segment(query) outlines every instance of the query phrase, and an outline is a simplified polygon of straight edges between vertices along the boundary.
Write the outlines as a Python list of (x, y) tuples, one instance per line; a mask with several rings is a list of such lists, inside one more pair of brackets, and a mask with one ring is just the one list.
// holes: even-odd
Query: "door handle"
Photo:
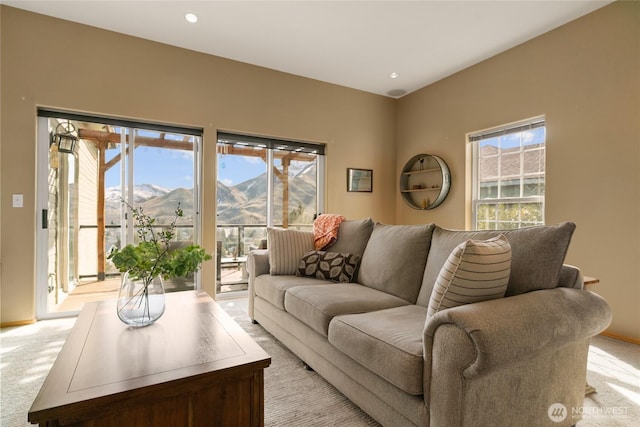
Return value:
[(42, 227), (43, 229), (47, 229), (48, 227), (48, 210), (46, 209), (42, 209)]

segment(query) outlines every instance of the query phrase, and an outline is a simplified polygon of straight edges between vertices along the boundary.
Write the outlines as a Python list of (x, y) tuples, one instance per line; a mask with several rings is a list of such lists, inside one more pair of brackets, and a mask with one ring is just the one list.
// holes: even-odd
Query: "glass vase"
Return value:
[(165, 296), (164, 285), (161, 277), (157, 276), (152, 279), (150, 283), (146, 284), (141, 280), (131, 279), (128, 272), (122, 276), (122, 281), (119, 293), (117, 307), (117, 313), (120, 320), (126, 324), (133, 327), (143, 327), (152, 324), (162, 316), (165, 310)]

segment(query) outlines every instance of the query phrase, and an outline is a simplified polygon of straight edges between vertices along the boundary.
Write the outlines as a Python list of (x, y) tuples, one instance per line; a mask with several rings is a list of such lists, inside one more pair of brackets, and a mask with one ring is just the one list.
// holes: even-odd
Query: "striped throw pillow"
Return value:
[(267, 242), (270, 270), (270, 275), (295, 275), (300, 261), (307, 251), (314, 249), (314, 235), (312, 231), (304, 231), (276, 228), (268, 228), (267, 233), (268, 244)]
[(500, 298), (504, 297), (510, 276), (511, 256), (511, 247), (505, 235), (500, 236), (484, 241), (469, 240), (457, 246), (452, 252), (443, 266), (437, 278), (429, 303), (427, 318), (442, 310), (466, 304)]

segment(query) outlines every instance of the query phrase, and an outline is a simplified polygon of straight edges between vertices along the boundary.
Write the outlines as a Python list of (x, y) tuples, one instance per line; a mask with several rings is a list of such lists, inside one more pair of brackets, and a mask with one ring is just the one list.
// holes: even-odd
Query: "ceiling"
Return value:
[[(480, 0), (380, 1), (355, 0), (349, 1), (169, 1), (165, 0), (127, 1), (86, 0), (82, 1), (34, 0), (0, 0), (6, 5), (193, 50), (385, 96), (400, 97), (542, 34), (608, 4), (611, 0), (504, 0), (484, 1)], [(187, 12), (195, 13), (199, 18), (196, 24), (187, 23), (184, 16)], [(397, 73), (397, 78), (390, 78), (391, 73)]]

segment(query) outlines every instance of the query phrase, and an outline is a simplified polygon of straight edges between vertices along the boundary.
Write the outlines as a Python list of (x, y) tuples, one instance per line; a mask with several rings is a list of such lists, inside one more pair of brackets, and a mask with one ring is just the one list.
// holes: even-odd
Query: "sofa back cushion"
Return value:
[(434, 226), (433, 224), (423, 225), (392, 225), (376, 224), (370, 237), (363, 255), (357, 281), (363, 285), (385, 292), (403, 299), (411, 303), (415, 303), (421, 285)]
[(437, 276), (453, 249), (461, 243), (470, 240), (485, 240), (504, 234), (510, 242), (512, 253), (511, 272), (505, 296), (517, 295), (534, 290), (556, 288), (560, 277), (560, 272), (575, 227), (575, 223), (565, 222), (557, 225), (530, 227), (512, 230), (470, 231), (461, 231), (447, 230), (436, 226), (433, 232), (432, 240), (420, 292), (417, 300), (417, 304), (427, 307)]
[(305, 231), (277, 228), (268, 228), (267, 232), (269, 261), (271, 275), (296, 275), (300, 261), (307, 251), (313, 250), (314, 246), (314, 235), (312, 231)]
[(370, 218), (359, 220), (345, 220), (340, 223), (337, 239), (332, 245), (325, 249), (326, 251), (347, 254), (363, 255), (366, 246), (374, 227), (374, 221)]

